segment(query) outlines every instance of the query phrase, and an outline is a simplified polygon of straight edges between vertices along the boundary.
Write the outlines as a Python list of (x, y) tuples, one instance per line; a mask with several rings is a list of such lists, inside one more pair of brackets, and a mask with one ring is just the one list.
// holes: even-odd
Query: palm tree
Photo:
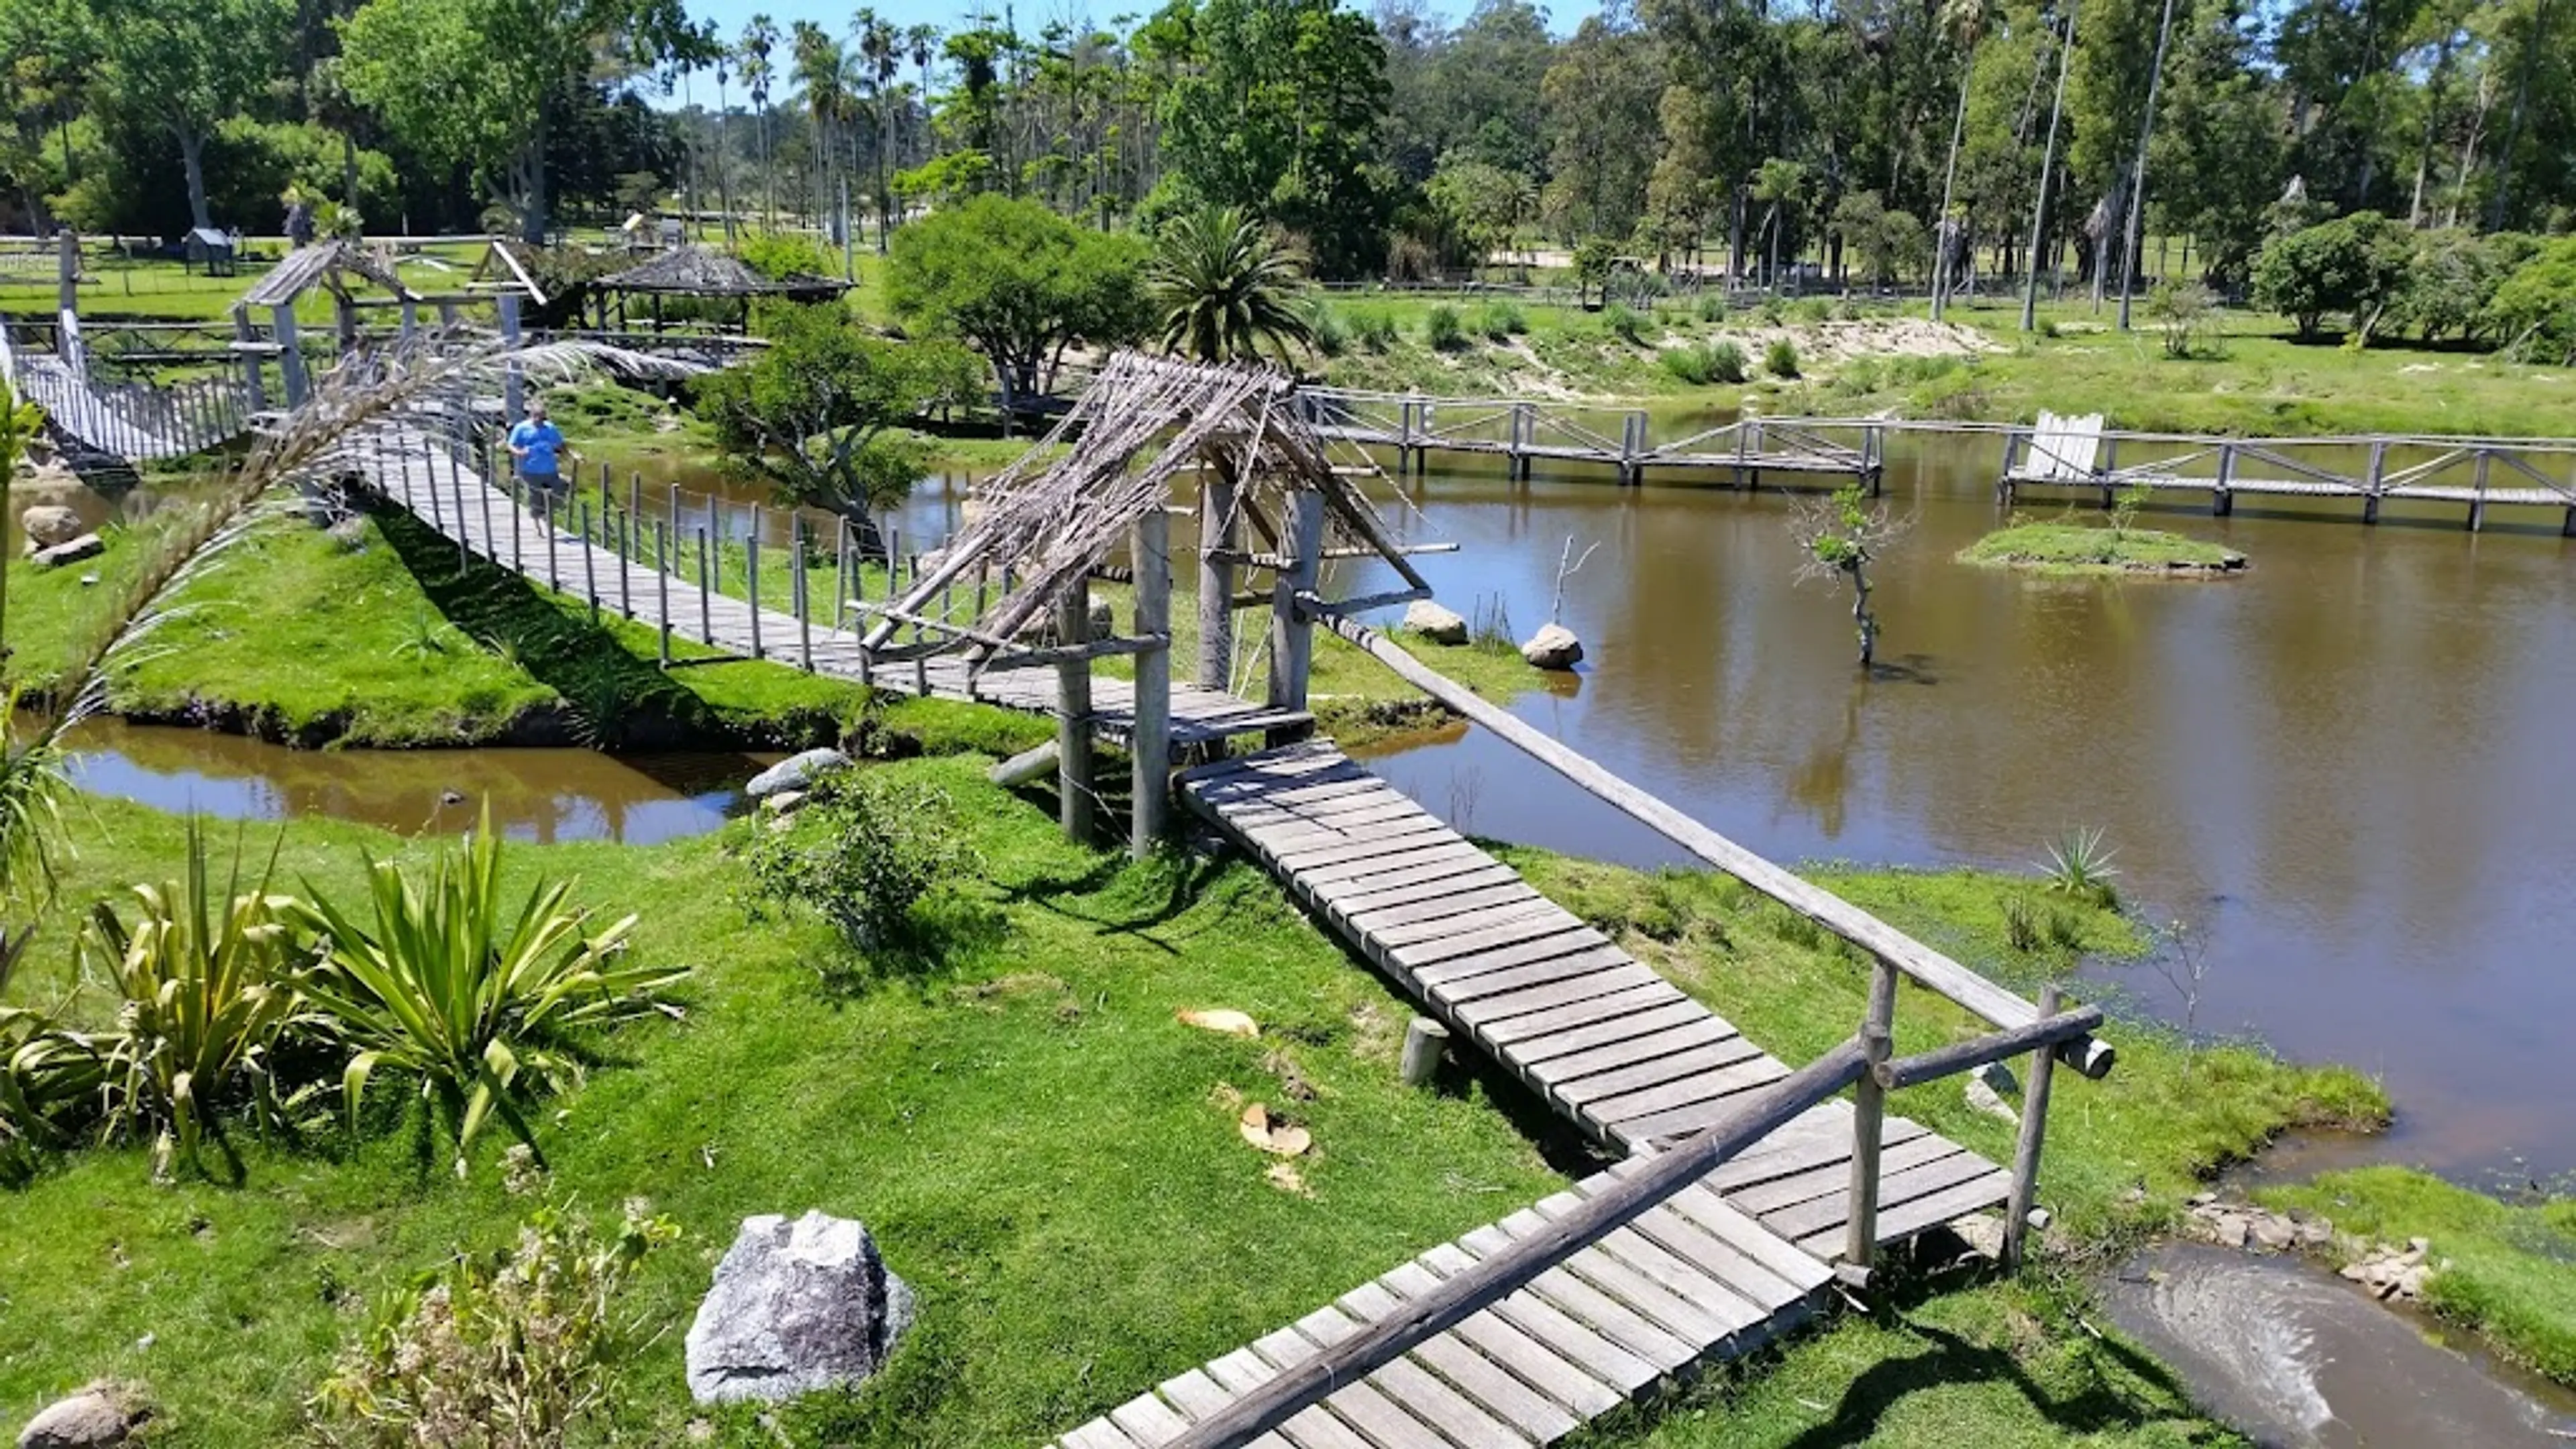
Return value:
[(847, 67), (843, 48), (818, 26), (809, 21), (797, 21), (794, 28), (792, 49), (795, 74), (813, 130), (813, 213), (820, 217), (827, 210), (829, 184), (838, 174), (840, 128), (852, 113), (853, 103), (845, 78)]
[(2136, 253), (2142, 244), (2145, 203), (2144, 185), (2161, 77), (2169, 42), (2174, 5), (2172, 0), (2163, 0), (2158, 34), (2136, 156), (2134, 176), (2129, 200), (2130, 214), (2126, 239), (2121, 255), (2122, 274), (2118, 318), (2119, 330), (2126, 331), (2131, 328), (2133, 281), (2138, 272)]
[(774, 23), (766, 13), (752, 15), (738, 44), (739, 75), (751, 94), (756, 112), (759, 150), (764, 189), (764, 226), (775, 226), (775, 188), (769, 146), (768, 105), (771, 82), (775, 74), (770, 55), (780, 36)]
[(1163, 343), (1167, 350), (1209, 363), (1257, 359), (1266, 348), (1283, 363), (1291, 361), (1291, 348), (1311, 343), (1309, 324), (1289, 305), (1289, 294), (1302, 279), (1302, 258), (1269, 234), (1261, 224), (1234, 208), (1210, 208), (1175, 218), (1162, 229), (1146, 277), (1164, 320)]
[(886, 252), (892, 221), (891, 196), (887, 186), (886, 155), (891, 132), (890, 83), (898, 71), (903, 57), (901, 32), (878, 16), (872, 8), (861, 8), (853, 22), (853, 34), (858, 46), (859, 78), (865, 91), (874, 133), (873, 153), (879, 217), (877, 244), (881, 255)]

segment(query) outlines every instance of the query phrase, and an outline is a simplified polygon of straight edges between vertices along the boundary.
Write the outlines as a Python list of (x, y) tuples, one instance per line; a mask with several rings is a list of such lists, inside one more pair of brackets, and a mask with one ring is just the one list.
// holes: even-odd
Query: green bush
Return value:
[(351, 1431), (327, 1442), (398, 1448), (560, 1445), (576, 1423), (604, 1418), (612, 1371), (650, 1339), (645, 1318), (619, 1313), (616, 1302), (644, 1257), (678, 1237), (677, 1225), (630, 1200), (613, 1230), (601, 1235), (570, 1207), (540, 1209), (523, 1228), (509, 1251), (484, 1257), (461, 1256), (405, 1288), (339, 1356), (312, 1406)]
[(1318, 297), (1310, 302), (1304, 311), (1309, 333), (1317, 352), (1328, 358), (1341, 356), (1348, 350), (1352, 340), (1351, 328), (1341, 313)]
[(1362, 308), (1353, 310), (1348, 314), (1349, 330), (1363, 348), (1372, 353), (1382, 354), (1395, 347), (1400, 335), (1398, 325), (1392, 313), (1382, 308)]
[(1775, 339), (1765, 348), (1764, 369), (1771, 376), (1782, 379), (1795, 379), (1801, 375), (1797, 348), (1791, 339), (1784, 337)]
[(1455, 351), (1463, 349), (1467, 344), (1467, 336), (1458, 308), (1446, 303), (1438, 303), (1429, 308), (1425, 318), (1425, 338), (1436, 351)]
[(1740, 346), (1733, 341), (1724, 339), (1663, 349), (1658, 355), (1665, 368), (1678, 378), (1693, 385), (1707, 385), (1713, 383), (1735, 384), (1745, 381), (1746, 359)]
[(539, 878), (515, 905), (503, 897), (501, 844), (486, 804), (479, 827), (462, 848), (441, 847), (423, 882), (388, 860), (366, 862), (372, 920), (342, 910), (322, 895), (287, 905), (285, 915), (327, 943), (324, 955), (304, 976), (305, 993), (333, 1018), (332, 1029), (353, 1051), (342, 1079), (353, 1120), (371, 1077), (387, 1068), (419, 1081), (422, 1096), (448, 1120), (461, 1157), (489, 1115), (497, 1113), (516, 1137), (536, 1148), (523, 1108), (536, 1086), (559, 1091), (581, 1080), (587, 1031), (668, 1008), (664, 996), (688, 971), (622, 965), (632, 914), (588, 935), (589, 913), (566, 907), (572, 883)]
[(755, 836), (745, 859), (760, 897), (784, 909), (811, 911), (831, 924), (851, 946), (865, 953), (899, 942), (910, 930), (914, 908), (944, 882), (972, 871), (975, 857), (962, 839), (948, 795), (930, 784), (891, 778), (864, 769), (847, 769), (817, 777), (788, 831), (761, 830)]
[(1603, 325), (1609, 334), (1632, 345), (1643, 345), (1647, 318), (1626, 303), (1613, 302), (1605, 307), (1602, 314)]
[(1792, 304), (1790, 310), (1791, 316), (1799, 321), (1812, 324), (1825, 322), (1833, 317), (1835, 304), (1826, 298), (1816, 297), (1802, 299)]
[(1877, 358), (1864, 356), (1853, 359), (1846, 364), (1835, 381), (1837, 390), (1848, 395), (1857, 396), (1875, 392), (1882, 386), (1883, 378), (1881, 366)]
[(1700, 292), (1695, 305), (1695, 314), (1702, 323), (1716, 323), (1724, 320), (1728, 313), (1727, 299), (1721, 290), (1710, 289)]
[(2576, 361), (2576, 238), (2560, 238), (2549, 243), (2538, 255), (2525, 262), (2500, 284), (2485, 313), (2497, 336), (2509, 351), (2520, 358), (2563, 365)]
[(827, 277), (838, 273), (840, 263), (813, 237), (791, 233), (759, 232), (744, 237), (738, 247), (741, 262), (772, 282), (798, 274)]
[(2326, 312), (2350, 312), (2355, 316), (2355, 336), (2362, 336), (2403, 287), (2414, 259), (2412, 233), (2403, 225), (2373, 211), (2361, 211), (2300, 230), (2271, 242), (2255, 257), (2252, 292), (2259, 306), (2292, 317), (2301, 341), (2317, 338)]
[(1482, 336), (1495, 343), (1505, 342), (1511, 337), (1526, 334), (1528, 325), (1522, 310), (1513, 302), (1497, 300), (1486, 304), (1479, 312), (1476, 329)]

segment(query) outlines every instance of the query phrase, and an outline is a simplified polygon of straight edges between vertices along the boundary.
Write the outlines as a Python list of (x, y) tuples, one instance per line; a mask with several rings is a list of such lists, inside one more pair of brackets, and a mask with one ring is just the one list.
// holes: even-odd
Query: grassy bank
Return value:
[(2510, 1204), (2403, 1167), (2376, 1166), (2322, 1175), (2310, 1183), (2266, 1189), (2257, 1196), (2275, 1209), (2298, 1208), (2328, 1217), (2340, 1232), (2391, 1244), (2424, 1237), (2437, 1270), (2426, 1284), (2423, 1301), (2435, 1314), (2468, 1330), (2497, 1354), (2563, 1384), (2576, 1385), (2576, 1198)]
[[(1064, 845), (1043, 809), (994, 789), (972, 759), (886, 766), (947, 791), (983, 864), (944, 910), (940, 950), (858, 959), (818, 925), (746, 918), (747, 877), (722, 837), (638, 849), (595, 844), (513, 848), (511, 872), (579, 873), (581, 901), (639, 913), (638, 958), (698, 966), (685, 1019), (621, 1032), (588, 1085), (538, 1117), (557, 1195), (597, 1210), (642, 1193), (686, 1229), (682, 1245), (648, 1262), (632, 1300), (663, 1333), (620, 1373), (614, 1432), (629, 1442), (678, 1443), (695, 1416), (680, 1385), (680, 1331), (740, 1216), (815, 1207), (864, 1219), (923, 1300), (922, 1322), (885, 1377), (855, 1398), (809, 1402), (780, 1417), (789, 1443), (973, 1448), (1037, 1441), (1306, 1311), (1426, 1246), (1522, 1206), (1594, 1164), (1518, 1088), (1467, 1072), (1428, 1094), (1399, 1087), (1394, 1059), (1408, 1005), (1350, 962), (1246, 866), (1117, 861)], [(331, 1127), (302, 1150), (246, 1143), (243, 1183), (153, 1185), (143, 1151), (82, 1149), (3, 1200), (13, 1229), (0, 1244), (0, 1426), (94, 1376), (141, 1379), (163, 1405), (160, 1444), (297, 1442), (304, 1398), (366, 1301), (454, 1250), (501, 1245), (531, 1204), (504, 1191), (491, 1138), (462, 1182), (414, 1156), (400, 1131), (347, 1140)], [(1888, 1443), (1942, 1443), (1936, 1425), (1973, 1425), (2011, 1444), (2223, 1441), (2154, 1366), (2077, 1326), (2083, 1295), (2062, 1273), (2162, 1219), (2209, 1165), (2298, 1122), (2374, 1117), (2378, 1095), (2352, 1074), (2285, 1067), (2244, 1048), (2199, 1052), (2123, 1027), (2121, 1069), (2105, 1083), (2062, 1080), (2046, 1176), (2054, 1267), (2013, 1283), (1953, 1280), (1891, 1290), (1885, 1313), (1839, 1325), (1593, 1439), (1601, 1447), (1814, 1443), (1819, 1428), (1875, 1428)], [(1514, 851), (1535, 877), (1782, 1055), (1795, 1061), (1850, 1030), (1865, 991), (1861, 969), (1789, 916), (1707, 876), (1638, 873)], [(1993, 877), (1832, 871), (1827, 880), (1998, 975), (2024, 979), (2065, 965), (2068, 949), (2018, 954), (2000, 945), (2007, 901), (2060, 912), (2059, 938), (2114, 949), (2135, 944), (2117, 918)], [(101, 800), (77, 810), (65, 891), (22, 992), (62, 989), (70, 914), (120, 882), (171, 875), (181, 852), (177, 820)], [(362, 848), (418, 860), (423, 846), (334, 821), (299, 820), (275, 837), (283, 886), (353, 890)], [(1288, 1104), (1315, 1136), (1298, 1191), (1275, 1186), (1231, 1121), (1240, 1100)], [(1955, 1083), (1905, 1094), (1898, 1109), (1996, 1154), (2010, 1130), (1961, 1106)], [(1949, 1038), (1965, 1024), (1913, 992), (1902, 1005), (1900, 1052)], [(1181, 1027), (1176, 1010), (1217, 1005), (1246, 1011), (1264, 1025), (1256, 1042)], [(716, 1443), (775, 1443), (751, 1412), (709, 1414)]]
[(2189, 577), (2221, 577), (2242, 570), (2245, 556), (2215, 544), (2166, 531), (2064, 522), (2019, 522), (1983, 537), (1957, 555), (1961, 562), (2053, 574), (2140, 574)]

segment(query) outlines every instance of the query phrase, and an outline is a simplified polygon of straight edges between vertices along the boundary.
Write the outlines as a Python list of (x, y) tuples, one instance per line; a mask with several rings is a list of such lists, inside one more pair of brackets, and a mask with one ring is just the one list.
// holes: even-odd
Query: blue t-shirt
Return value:
[(551, 421), (539, 423), (524, 421), (512, 427), (508, 440), (512, 449), (525, 449), (525, 454), (520, 463), (520, 472), (530, 475), (553, 475), (559, 472), (557, 454), (564, 446), (564, 437)]

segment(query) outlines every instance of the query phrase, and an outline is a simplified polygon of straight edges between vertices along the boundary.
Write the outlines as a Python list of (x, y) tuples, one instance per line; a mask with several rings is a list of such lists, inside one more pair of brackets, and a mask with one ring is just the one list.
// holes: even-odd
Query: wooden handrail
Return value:
[(1997, 1061), (2086, 1036), (2103, 1024), (2104, 1014), (2100, 1007), (2090, 1005), (2041, 1017), (2025, 1026), (2008, 1029), (1912, 1056), (1891, 1060), (1874, 1068), (1873, 1074), (1883, 1088), (1896, 1090), (1969, 1070)]
[(1859, 1079), (1864, 1068), (1862, 1046), (1853, 1038), (1758, 1094), (1721, 1121), (1651, 1160), (1647, 1167), (1419, 1297), (1408, 1299), (1397, 1311), (1270, 1379), (1168, 1442), (1164, 1449), (1238, 1449), (1339, 1390), (1382, 1367), (1561, 1264), (1565, 1259), (1677, 1194), (1784, 1124)]
[[(1426, 693), (1497, 734), (1591, 794), (1653, 828), (1687, 850), (1997, 1027), (2010, 1029), (2028, 1027), (2042, 1017), (2033, 1004), (1859, 908), (1727, 838), (1446, 677), (1349, 616), (1344, 607), (1310, 592), (1298, 595), (1298, 607)], [(2061, 1042), (2058, 1056), (2089, 1077), (2099, 1078), (2110, 1071), (2116, 1055), (2109, 1045), (2087, 1034)]]

